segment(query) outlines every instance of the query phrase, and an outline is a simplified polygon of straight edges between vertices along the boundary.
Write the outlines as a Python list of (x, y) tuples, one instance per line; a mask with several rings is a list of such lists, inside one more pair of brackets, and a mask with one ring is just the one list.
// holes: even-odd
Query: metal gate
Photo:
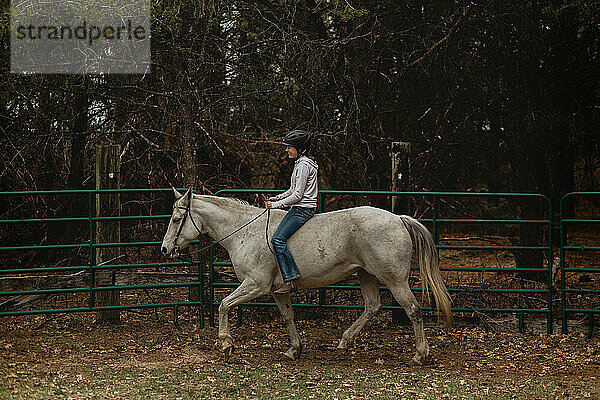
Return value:
[[(170, 210), (172, 200), (166, 200), (164, 193), (171, 193), (173, 189), (116, 189), (112, 190), (79, 190), (0, 192), (0, 201), (7, 206), (5, 214), (10, 214), (7, 218), (0, 219), (0, 254), (2, 258), (0, 269), (0, 278), (23, 279), (34, 281), (42, 279), (48, 280), (48, 275), (59, 281), (81, 275), (88, 276), (85, 280), (77, 279), (75, 287), (68, 287), (21, 290), (0, 290), (0, 300), (19, 298), (23, 296), (50, 296), (55, 300), (39, 305), (25, 310), (7, 311), (0, 309), (0, 316), (103, 311), (111, 309), (124, 310), (171, 307), (175, 321), (177, 325), (178, 308), (182, 306), (199, 307), (203, 324), (202, 272), (184, 282), (99, 286), (96, 282), (97, 274), (104, 271), (125, 270), (129, 273), (135, 272), (172, 270), (196, 264), (201, 272), (202, 259), (199, 253), (197, 262), (139, 262), (144, 258), (151, 260), (161, 259), (160, 248), (161, 241), (153, 240), (112, 243), (99, 243), (96, 237), (96, 228), (99, 221), (121, 221), (125, 224), (144, 223), (170, 219), (170, 214), (153, 214), (153, 209)], [(115, 193), (129, 197), (121, 209), (145, 209), (145, 213), (133, 211), (119, 216), (96, 216), (95, 207), (96, 197)], [(39, 215), (35, 213), (37, 203), (52, 203), (58, 208), (61, 202), (77, 201), (82, 215), (74, 217)], [(53, 225), (58, 232), (79, 224), (78, 232), (82, 237), (75, 238), (72, 243), (48, 243), (52, 238), (35, 238), (35, 232), (46, 230)], [(155, 293), (160, 290), (198, 287), (199, 301), (180, 300), (154, 301)], [(129, 304), (109, 306), (102, 306), (97, 303), (97, 293), (107, 290), (119, 290), (126, 294)], [(104, 247), (122, 248), (125, 256), (102, 264), (97, 263), (95, 250)], [(75, 253), (80, 265), (61, 265), (60, 253), (70, 251)], [(150, 206), (137, 208), (130, 205), (144, 203)], [(21, 208), (27, 209), (29, 214), (25, 216)], [(122, 262), (123, 259), (132, 259), (132, 262)], [(48, 250), (53, 255), (47, 256)]]
[[(431, 230), (441, 258), (441, 269), (454, 301), (453, 311), (472, 314), (513, 313), (518, 316), (519, 328), (523, 330), (524, 316), (531, 313), (546, 316), (548, 333), (552, 333), (553, 303), (561, 303), (554, 316), (561, 318), (563, 333), (568, 331), (568, 319), (578, 315), (587, 317), (591, 336), (596, 314), (600, 313), (600, 290), (596, 283), (600, 268), (597, 255), (600, 251), (599, 218), (595, 213), (600, 192), (571, 192), (562, 198), (557, 220), (560, 230), (560, 266), (560, 289), (553, 293), (552, 211), (549, 199), (539, 194), (497, 193), (352, 191), (324, 190), (319, 193), (319, 212), (359, 205), (374, 204), (384, 208), (391, 195), (404, 199), (408, 210)], [(210, 321), (214, 323), (215, 308), (220, 304), (220, 298), (239, 284), (232, 279), (224, 279), (232, 268), (224, 250), (214, 247), (209, 249), (208, 294), (203, 296), (203, 276), (201, 272), (187, 282), (98, 286), (95, 280), (96, 274), (105, 271), (124, 270), (132, 273), (151, 270), (160, 271), (198, 265), (200, 272), (203, 260), (200, 252), (196, 261), (155, 262), (161, 259), (158, 240), (130, 241), (119, 243), (99, 243), (95, 234), (97, 224), (105, 219), (135, 222), (168, 220), (172, 202), (169, 195), (161, 212), (130, 212), (120, 216), (97, 217), (94, 209), (95, 197), (110, 193), (118, 193), (122, 196), (154, 196), (154, 200), (172, 189), (121, 189), (117, 190), (84, 190), (0, 192), (0, 199), (6, 210), (0, 222), (0, 278), (29, 279), (33, 281), (49, 274), (59, 277), (69, 274), (85, 274), (86, 281), (74, 287), (13, 290), (0, 290), (0, 316), (100, 311), (110, 309), (172, 308), (176, 321), (179, 306), (197, 307), (203, 324), (203, 306), (208, 306)], [(363, 309), (356, 282), (347, 282), (305, 292), (303, 299), (296, 295), (296, 306), (315, 309), (340, 308)], [(96, 300), (96, 293), (106, 290), (120, 290), (126, 293), (145, 291), (198, 287), (199, 300), (140, 301), (139, 296), (126, 304), (115, 306), (100, 306)], [(24, 204), (38, 202), (47, 197), (61, 198), (63, 202), (76, 197), (81, 202), (83, 213), (78, 216), (65, 216), (25, 213)], [(51, 224), (64, 226), (79, 224), (85, 227), (84, 237), (72, 242), (51, 243), (47, 240), (27, 240), (31, 233)], [(143, 257), (130, 256), (132, 262), (112, 262), (101, 265), (96, 262), (95, 249), (103, 247), (119, 247), (124, 251), (155, 252), (156, 259), (143, 263)], [(44, 296), (55, 299), (54, 303), (17, 310), (2, 309), (2, 303), (19, 296)], [(271, 190), (247, 189), (226, 189), (217, 193), (223, 195), (245, 196), (280, 192)], [(78, 251), (81, 264), (62, 265), (57, 254), (62, 251)], [(536, 254), (534, 265), (516, 265), (516, 257), (527, 253)], [(528, 273), (541, 274), (544, 282), (527, 281), (519, 275)], [(276, 306), (268, 299), (260, 299), (244, 306)], [(524, 228), (533, 232), (533, 242), (521, 243)], [(400, 307), (389, 301), (383, 308), (392, 311)], [(410, 285), (415, 292), (420, 290), (417, 279), (413, 278)], [(53, 253), (42, 261), (29, 263), (30, 259), (40, 260), (43, 252)], [(192, 244), (196, 246), (201, 242), (200, 238)], [(452, 262), (453, 258), (467, 262)], [(242, 311), (239, 306), (239, 324)]]
[(560, 247), (562, 323), (563, 334), (568, 332), (568, 316), (575, 314), (587, 315), (589, 329), (588, 336), (592, 335), (594, 323), (594, 315), (600, 313), (600, 289), (595, 282), (600, 273), (600, 243), (598, 226), (600, 219), (597, 215), (600, 196), (600, 192), (574, 192), (566, 194), (560, 201), (560, 234), (561, 238)]

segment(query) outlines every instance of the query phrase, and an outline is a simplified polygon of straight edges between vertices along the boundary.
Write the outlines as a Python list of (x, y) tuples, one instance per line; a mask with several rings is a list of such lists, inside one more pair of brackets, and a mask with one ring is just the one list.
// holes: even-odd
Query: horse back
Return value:
[(290, 251), (294, 254), (294, 250), (302, 254), (318, 255), (320, 259), (326, 259), (333, 262), (344, 259), (348, 262), (362, 263), (369, 253), (375, 252), (379, 253), (386, 250), (392, 251), (399, 246), (403, 251), (408, 246), (412, 246), (409, 235), (404, 226), (399, 216), (385, 210), (368, 206), (363, 206), (317, 214), (312, 218), (296, 233), (289, 240)]

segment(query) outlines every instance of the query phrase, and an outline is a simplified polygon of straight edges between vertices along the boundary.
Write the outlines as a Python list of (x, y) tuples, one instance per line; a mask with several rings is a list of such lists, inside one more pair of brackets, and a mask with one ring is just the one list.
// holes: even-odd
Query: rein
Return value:
[[(266, 225), (265, 236), (269, 249), (274, 256), (275, 254), (271, 248), (268, 237), (268, 232), (270, 217), (270, 209), (265, 209), (263, 212), (235, 230), (219, 240), (214, 242), (195, 251), (185, 254), (186, 257), (188, 257), (199, 253), (219, 243), (232, 236), (258, 219), (267, 212), (267, 220)], [(188, 214), (196, 230), (201, 233), (200, 229), (197, 226), (193, 219), (191, 212), (191, 199), (185, 208), (183, 207), (175, 207), (186, 211), (174, 240), (174, 243), (176, 243), (179, 236), (185, 223)], [(180, 257), (185, 255), (181, 254), (180, 253)]]

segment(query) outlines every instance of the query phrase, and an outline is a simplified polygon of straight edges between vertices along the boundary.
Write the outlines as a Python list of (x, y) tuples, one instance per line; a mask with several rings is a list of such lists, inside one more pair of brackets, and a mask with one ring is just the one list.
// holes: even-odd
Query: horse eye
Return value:
[(180, 222), (181, 218), (173, 218), (173, 222), (176, 223)]

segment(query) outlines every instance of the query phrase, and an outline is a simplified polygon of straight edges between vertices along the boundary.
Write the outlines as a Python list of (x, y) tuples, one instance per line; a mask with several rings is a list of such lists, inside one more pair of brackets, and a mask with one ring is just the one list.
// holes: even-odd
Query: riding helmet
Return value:
[(311, 141), (311, 136), (306, 131), (302, 130), (295, 130), (288, 133), (283, 139), (282, 143), (285, 145), (295, 147), (301, 154), (309, 150)]

